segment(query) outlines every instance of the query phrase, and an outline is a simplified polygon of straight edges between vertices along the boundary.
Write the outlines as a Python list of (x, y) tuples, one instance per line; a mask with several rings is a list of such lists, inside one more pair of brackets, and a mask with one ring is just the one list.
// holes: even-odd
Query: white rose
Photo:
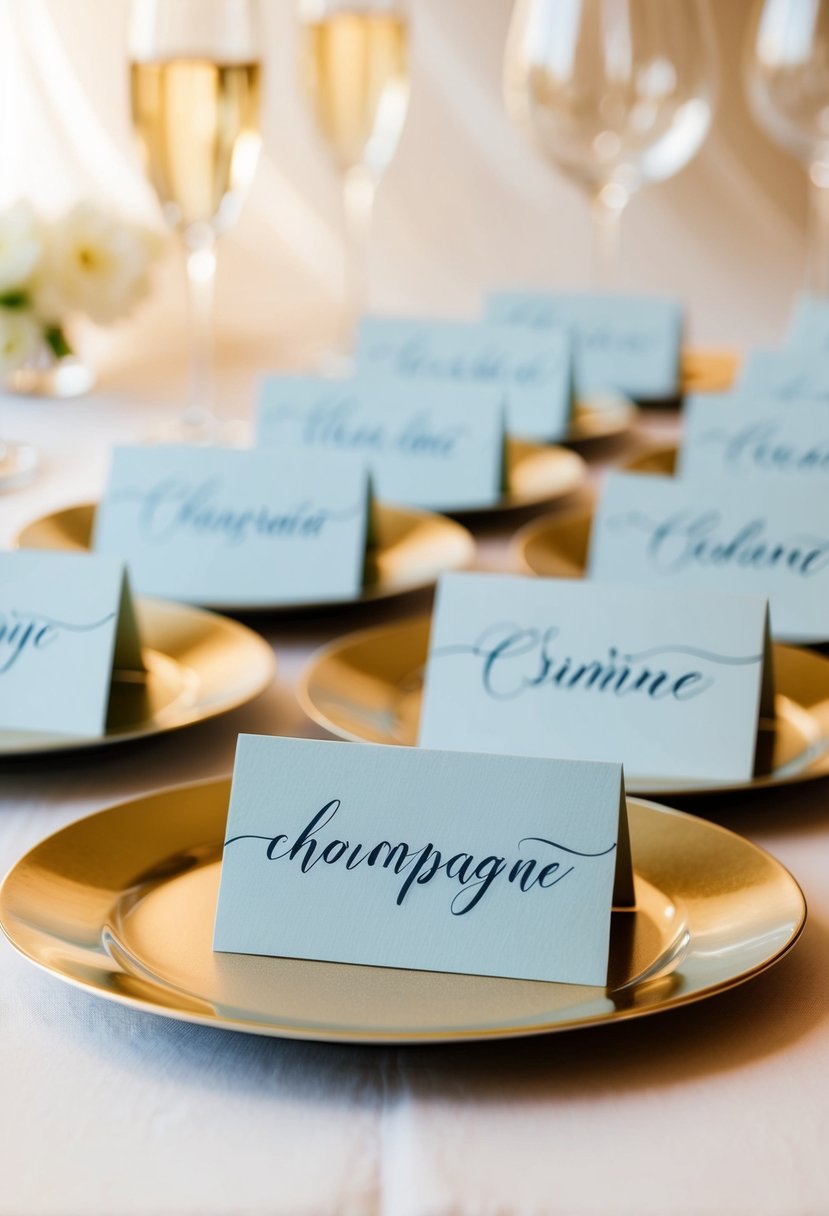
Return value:
[(42, 249), (42, 241), (40, 228), (34, 211), (28, 202), (20, 201), (0, 215), (0, 294), (25, 286), (40, 260)]
[(84, 313), (99, 324), (107, 324), (127, 314), (148, 289), (148, 268), (157, 248), (157, 240), (153, 234), (122, 221), (90, 203), (81, 203), (49, 228), (46, 239), (44, 255), (35, 286), (35, 304), (39, 315), (56, 322), (75, 312)]
[(36, 354), (41, 344), (43, 330), (30, 313), (20, 309), (0, 308), (0, 373), (14, 370), (25, 363)]

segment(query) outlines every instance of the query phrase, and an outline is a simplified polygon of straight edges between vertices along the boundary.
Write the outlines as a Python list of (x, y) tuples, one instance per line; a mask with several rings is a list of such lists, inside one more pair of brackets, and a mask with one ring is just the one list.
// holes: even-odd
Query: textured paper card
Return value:
[(829, 638), (829, 518), (826, 487), (793, 476), (744, 482), (735, 478), (671, 478), (621, 473), (608, 474), (593, 522), (589, 559), (590, 576), (607, 581), (631, 582), (665, 587), (710, 589), (768, 597), (772, 635), (782, 640), (817, 641)]
[(359, 325), (356, 358), (361, 375), (381, 375), (404, 381), (473, 384), (500, 389), (504, 396), (508, 432), (527, 440), (548, 441), (563, 437), (568, 428), (573, 404), (573, 376), (571, 339), (561, 330), (534, 331), (485, 322), (437, 321), (414, 318), (363, 317)]
[(369, 463), (375, 492), (380, 500), (431, 509), (454, 509), (493, 505), (503, 496), (505, 472), (505, 437), (503, 396), (497, 388), (369, 380), (363, 377), (345, 380), (272, 375), (263, 381), (258, 412), (257, 443), (261, 448), (297, 448), (352, 460), (356, 454)]
[(797, 298), (790, 324), (787, 345), (794, 350), (799, 349), (821, 351), (829, 356), (829, 301), (825, 297), (802, 294)]
[(607, 974), (611, 904), (629, 905), (634, 901), (622, 767), (258, 736), (239, 736), (224, 849), (214, 941), (214, 950), (412, 969), (603, 985)]
[(115, 449), (108, 488), (96, 513), (94, 547), (98, 552), (127, 558), (133, 587), (141, 593), (206, 604), (250, 604), (303, 603), (351, 598), (359, 594), (362, 585), (369, 511), (368, 477), (362, 461), (301, 452), (276, 453), (178, 445), (165, 447), (124, 447)]
[(647, 589), (570, 580), (480, 574), (446, 575), (440, 581), (433, 621), (418, 741), (424, 746), (621, 762), (628, 776), (738, 780), (749, 779), (754, 770), (759, 714), (773, 709), (772, 671), (768, 656), (767, 607), (764, 599)]
[(679, 392), (679, 372), (682, 331), (682, 308), (678, 300), (660, 297), (582, 294), (553, 294), (518, 292), (499, 292), (488, 297), (486, 315), (490, 320), (538, 329), (563, 328), (570, 333), (575, 344), (575, 379), (577, 395), (584, 396), (614, 390), (642, 399), (674, 398)]
[(750, 352), (745, 358), (734, 392), (740, 398), (760, 404), (829, 404), (829, 351), (798, 349), (783, 350), (762, 350)]
[[(678, 475), (716, 479), (723, 475), (747, 480), (794, 475), (819, 484), (826, 484), (829, 477), (829, 412), (824, 405), (796, 404), (781, 410), (780, 404), (760, 404), (737, 397), (704, 395), (686, 399), (683, 412), (684, 427), (678, 462)], [(825, 507), (829, 517), (829, 485)]]
[(122, 562), (87, 554), (21, 551), (0, 554), (0, 728), (94, 737), (104, 734), (113, 673), (115, 667), (140, 672), (144, 670), (129, 584)]

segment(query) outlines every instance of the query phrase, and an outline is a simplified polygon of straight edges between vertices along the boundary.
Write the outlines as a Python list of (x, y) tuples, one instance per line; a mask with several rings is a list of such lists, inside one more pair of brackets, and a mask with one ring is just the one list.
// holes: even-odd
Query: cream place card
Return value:
[(133, 586), (140, 592), (194, 603), (248, 605), (297, 604), (354, 598), (362, 589), (370, 511), (368, 474), (361, 460), (341, 460), (321, 453), (248, 451), (211, 447), (177, 445), (152, 447), (120, 447), (114, 451), (108, 487), (96, 513), (93, 545), (96, 552), (128, 559)]
[(773, 712), (772, 668), (769, 659), (766, 600), (757, 598), (591, 583), (586, 581), (482, 574), (446, 575), (440, 581), (433, 618), (420, 725), (420, 746), (620, 762), (629, 776), (745, 781), (753, 775), (760, 715)]
[(672, 478), (612, 472), (606, 479), (592, 527), (588, 569), (592, 578), (681, 589), (684, 599), (690, 587), (768, 597), (772, 635), (781, 640), (814, 642), (829, 638), (829, 518), (826, 486), (799, 476), (743, 481), (737, 478)]
[(239, 737), (224, 847), (214, 940), (214, 950), (377, 966), (604, 986), (607, 978), (611, 907), (633, 904), (633, 885), (622, 771), (620, 766), (243, 735)]
[(745, 358), (734, 392), (743, 399), (760, 403), (783, 405), (802, 403), (826, 405), (829, 401), (829, 351), (791, 348), (787, 350), (761, 350), (750, 352)]
[(374, 491), (381, 500), (423, 508), (445, 510), (490, 506), (498, 502), (505, 490), (505, 432), (503, 394), (498, 388), (476, 385), (422, 384), (399, 380), (372, 380), (362, 377), (340, 380), (319, 377), (271, 376), (262, 381), (256, 433), (257, 446), (283, 452), (290, 449), (351, 461), (357, 456), (369, 463)]
[(359, 324), (356, 356), (358, 369), (361, 375), (381, 375), (396, 380), (426, 383), (473, 384), (500, 389), (506, 404), (507, 431), (526, 440), (545, 442), (560, 438), (567, 433), (573, 406), (573, 377), (571, 341), (564, 331), (555, 329), (539, 331), (490, 323), (365, 316)]
[(584, 396), (609, 391), (618, 391), (639, 399), (662, 399), (676, 397), (679, 391), (680, 360), (683, 320), (681, 303), (671, 298), (633, 295), (512, 292), (498, 292), (487, 298), (486, 313), (489, 320), (542, 330), (561, 327), (570, 333), (575, 344), (575, 378), (577, 394)]
[(0, 728), (92, 737), (104, 735), (114, 668), (140, 673), (144, 671), (138, 633), (128, 581), (121, 561), (80, 553), (21, 551), (0, 554)]
[(678, 462), (678, 475), (708, 478), (714, 483), (722, 475), (750, 479), (794, 475), (819, 482), (829, 478), (829, 412), (824, 405), (795, 404), (782, 411), (778, 403), (763, 404), (728, 395), (705, 395), (686, 398), (683, 411), (684, 427)]

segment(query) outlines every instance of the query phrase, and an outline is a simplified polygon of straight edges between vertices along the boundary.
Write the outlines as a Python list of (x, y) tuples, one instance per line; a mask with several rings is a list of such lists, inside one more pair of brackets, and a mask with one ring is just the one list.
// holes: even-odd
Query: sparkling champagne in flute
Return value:
[(223, 427), (214, 414), (213, 340), (213, 302), (217, 237), (234, 224), (256, 169), (260, 145), (259, 128), (260, 71), (255, 0), (134, 0), (131, 36), (131, 96), (133, 120), (142, 150), (147, 175), (160, 201), (166, 223), (179, 234), (185, 252), (191, 321), (191, 366), (189, 399), (181, 421), (163, 435), (167, 440), (214, 441), (232, 438), (232, 428)]
[(300, 0), (300, 19), (302, 31), (302, 79), (316, 122), (342, 178), (346, 235), (346, 275), (342, 335), (343, 350), (349, 349), (357, 319), (365, 304), (367, 281), (367, 252), (376, 187), (395, 153), (405, 120), (409, 100), (408, 27), (401, 0)]
[(706, 0), (517, 0), (507, 42), (504, 80), (506, 104), (511, 115), (544, 155), (580, 184), (592, 198), (594, 229), (594, 278), (605, 287), (616, 267), (619, 219), (631, 196), (645, 184), (672, 176), (695, 155), (709, 129), (715, 99), (717, 72), (715, 45)]

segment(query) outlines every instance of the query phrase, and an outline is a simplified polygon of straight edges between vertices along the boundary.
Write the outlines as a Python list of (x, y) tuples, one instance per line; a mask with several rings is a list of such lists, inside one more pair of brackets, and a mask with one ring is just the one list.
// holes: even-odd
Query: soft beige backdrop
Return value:
[[(408, 125), (378, 200), (373, 258), (373, 303), (377, 307), (460, 313), (475, 311), (483, 291), (510, 283), (585, 285), (589, 259), (589, 225), (586, 202), (574, 186), (536, 158), (509, 123), (500, 98), (501, 59), (511, 0), (413, 0), (414, 84)], [(706, 344), (768, 344), (778, 340), (804, 265), (805, 173), (755, 128), (743, 102), (740, 62), (750, 0), (715, 0), (722, 69), (721, 104), (711, 136), (696, 160), (672, 181), (650, 188), (633, 202), (624, 225), (624, 286), (679, 293), (690, 305), (692, 339)], [(146, 217), (157, 216), (132, 146), (127, 106), (125, 60), (126, 0), (0, 0), (0, 200), (26, 192), (52, 208), (77, 195), (94, 194)], [(249, 365), (294, 362), (305, 338), (323, 336), (331, 323), (342, 271), (338, 186), (296, 90), (294, 8), (290, 0), (262, 0), (265, 17), (265, 155), (239, 228), (225, 240), (220, 269), (219, 328), (224, 360)], [(170, 258), (153, 301), (108, 341), (102, 354), (105, 378), (123, 382), (131, 363), (146, 361), (148, 349), (163, 364), (181, 362), (180, 333), (170, 320), (183, 314), (182, 285), (176, 262)]]

